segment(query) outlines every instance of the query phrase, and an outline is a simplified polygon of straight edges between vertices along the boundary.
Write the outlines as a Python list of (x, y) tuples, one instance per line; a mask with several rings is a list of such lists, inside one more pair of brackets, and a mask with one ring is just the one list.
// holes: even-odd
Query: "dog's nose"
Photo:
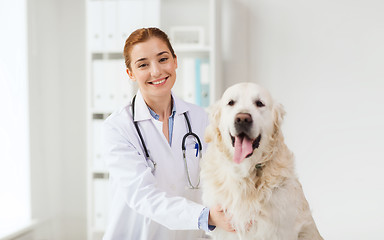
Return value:
[(251, 125), (253, 121), (251, 115), (247, 113), (238, 113), (235, 117), (235, 128), (239, 131), (244, 131), (248, 130)]

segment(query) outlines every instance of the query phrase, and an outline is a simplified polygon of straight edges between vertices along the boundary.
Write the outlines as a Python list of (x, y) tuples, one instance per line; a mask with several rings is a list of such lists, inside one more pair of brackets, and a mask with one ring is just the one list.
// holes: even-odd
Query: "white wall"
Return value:
[(26, 0), (10, 1), (0, 0), (0, 40), (1, 38), (0, 50), (0, 155), (0, 236), (21, 226), (30, 220), (29, 175), (29, 138), (28, 125), (29, 121), (28, 112), (28, 85), (27, 76), (28, 68), (27, 61), (26, 6)]
[(32, 195), (32, 217), (39, 219), (46, 220), (39, 231), (37, 239), (86, 239), (86, 118), (85, 43), (85, 1), (71, 0), (67, 1), (31, 0), (28, 3), (28, 35), (29, 39), (30, 87), (31, 163)]
[[(352, 240), (371, 239), (384, 239), (384, 231), (382, 227), (384, 220), (384, 146), (384, 106), (384, 2), (380, 0), (314, 0), (310, 1), (298, 0), (224, 0), (224, 5), (239, 6), (233, 10), (243, 17), (226, 19), (232, 24), (223, 25), (223, 36), (232, 48), (222, 50), (228, 52), (223, 61), (228, 63), (225, 70), (224, 79), (226, 86), (241, 81), (250, 81), (259, 83), (268, 88), (276, 99), (284, 105), (287, 113), (283, 127), (287, 143), (296, 156), (297, 172), (312, 210), (319, 229), (325, 239), (330, 240), (348, 239)], [(234, 32), (225, 28), (232, 25), (247, 26), (246, 31), (242, 27)]]

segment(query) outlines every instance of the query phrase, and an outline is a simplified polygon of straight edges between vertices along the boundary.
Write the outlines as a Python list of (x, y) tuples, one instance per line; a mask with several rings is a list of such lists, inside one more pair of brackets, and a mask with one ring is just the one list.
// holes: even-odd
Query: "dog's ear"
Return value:
[(273, 106), (273, 110), (274, 124), (274, 133), (276, 133), (280, 132), (280, 127), (286, 112), (285, 111), (283, 105), (279, 103), (275, 103)]
[(217, 102), (210, 106), (208, 110), (209, 114), (209, 122), (210, 122), (205, 131), (205, 138), (204, 138), (207, 143), (212, 141), (220, 135), (219, 127), (220, 117), (221, 117), (220, 104), (218, 100)]

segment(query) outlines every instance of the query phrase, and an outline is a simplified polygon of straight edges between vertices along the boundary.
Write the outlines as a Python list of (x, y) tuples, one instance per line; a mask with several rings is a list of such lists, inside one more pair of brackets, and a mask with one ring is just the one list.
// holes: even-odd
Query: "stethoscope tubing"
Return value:
[(145, 144), (144, 145), (144, 141), (140, 130), (139, 129), (137, 122), (134, 120), (135, 112), (135, 102), (136, 94), (133, 98), (132, 103), (132, 114), (133, 122), (135, 126), (137, 132), (141, 141), (143, 149), (144, 149), (145, 155), (148, 160), (149, 158), (149, 154)]
[[(187, 178), (189, 185), (190, 189), (197, 189), (199, 188), (200, 180), (200, 176), (196, 185), (193, 185), (191, 181), (187, 162), (185, 153), (186, 149), (185, 144), (187, 137), (192, 136), (198, 141), (199, 160), (202, 156), (201, 153), (202, 149), (202, 145), (199, 137), (194, 133), (192, 131), (191, 125), (188, 117), (186, 112), (183, 112), (184, 116), (186, 120), (188, 128), (188, 131), (184, 136), (182, 140), (182, 149), (183, 157), (185, 165), (185, 169), (187, 174)], [(148, 160), (153, 164), (153, 168), (151, 167), (153, 173), (155, 171), (157, 163), (153, 160), (150, 157), (145, 143), (141, 132), (139, 128), (138, 123), (134, 120), (135, 112), (135, 103), (136, 95), (135, 95), (132, 100), (132, 114), (133, 122), (141, 142), (145, 155), (146, 160)]]

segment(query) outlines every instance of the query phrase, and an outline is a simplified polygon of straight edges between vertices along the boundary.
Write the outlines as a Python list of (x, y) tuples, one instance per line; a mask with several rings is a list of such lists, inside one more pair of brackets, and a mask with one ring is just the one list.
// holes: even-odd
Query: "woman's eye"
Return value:
[(255, 102), (255, 103), (257, 107), (264, 107), (265, 105), (262, 101), (258, 100)]
[(137, 66), (139, 67), (137, 68), (142, 68), (147, 66), (147, 64), (141, 64)]
[(233, 106), (235, 103), (235, 101), (234, 100), (230, 100), (228, 103), (229, 106)]
[(168, 58), (162, 58), (161, 57), (160, 62), (164, 62), (168, 60)]

